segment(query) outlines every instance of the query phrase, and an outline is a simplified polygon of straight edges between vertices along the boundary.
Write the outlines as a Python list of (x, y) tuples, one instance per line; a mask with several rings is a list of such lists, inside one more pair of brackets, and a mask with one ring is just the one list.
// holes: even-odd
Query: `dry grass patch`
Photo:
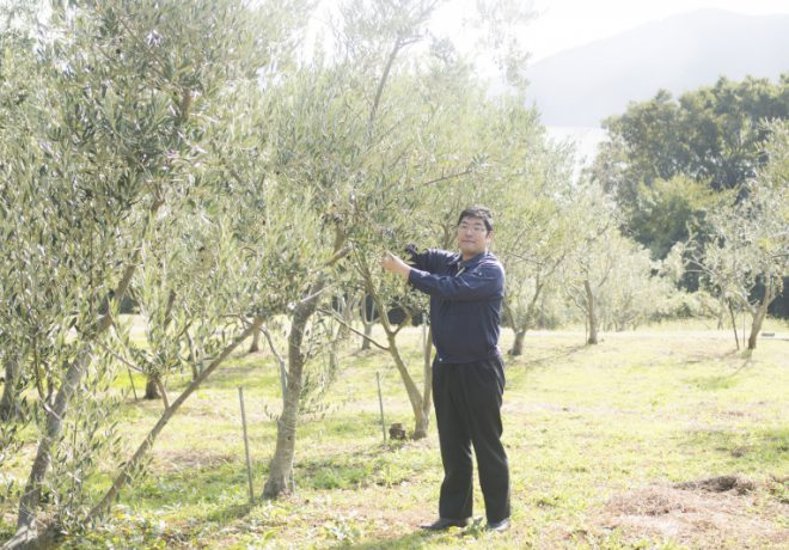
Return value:
[(767, 497), (764, 491), (768, 486), (740, 476), (730, 475), (668, 485), (653, 485), (616, 495), (609, 500), (601, 512), (593, 521), (602, 532), (618, 531), (626, 543), (641, 540), (646, 536), (666, 539), (695, 548), (785, 548), (789, 543), (789, 530), (784, 519), (789, 516), (789, 504)]
[(160, 450), (155, 455), (153, 462), (154, 469), (161, 474), (166, 474), (172, 472), (180, 472), (195, 469), (212, 468), (222, 466), (234, 462), (238, 462), (239, 458), (236, 454), (232, 454), (225, 452), (213, 452), (202, 450), (198, 452), (191, 450)]

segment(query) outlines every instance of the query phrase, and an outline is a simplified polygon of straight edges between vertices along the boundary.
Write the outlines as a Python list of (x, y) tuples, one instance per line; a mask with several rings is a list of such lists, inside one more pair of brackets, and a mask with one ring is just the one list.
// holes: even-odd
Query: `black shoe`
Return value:
[(433, 523), (419, 526), (423, 529), (431, 531), (443, 531), (448, 529), (451, 527), (466, 527), (470, 521), (467, 519), (458, 519), (440, 518)]
[(488, 522), (486, 526), (486, 531), (500, 532), (504, 532), (510, 528), (510, 521), (509, 517), (504, 519), (497, 522)]

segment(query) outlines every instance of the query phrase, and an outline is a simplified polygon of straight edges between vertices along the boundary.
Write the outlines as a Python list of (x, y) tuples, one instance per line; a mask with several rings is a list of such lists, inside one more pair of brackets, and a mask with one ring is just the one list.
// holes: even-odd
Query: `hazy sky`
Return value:
[(675, 14), (706, 8), (719, 8), (738, 13), (753, 14), (789, 13), (789, 1), (785, 0), (535, 0), (533, 4), (539, 15), (527, 27), (523, 35), (523, 44), (532, 54), (532, 62), (563, 50), (578, 46), (628, 30), (648, 21), (659, 20)]
[[(522, 47), (531, 53), (530, 64), (550, 55), (620, 33), (651, 21), (657, 21), (673, 15), (708, 8), (716, 8), (744, 14), (789, 14), (789, 0), (517, 0), (523, 7), (531, 5), (536, 15), (518, 34)], [(475, 0), (448, 0), (439, 7), (435, 14), (430, 27), (439, 34), (449, 35), (456, 39), (456, 45), (464, 51), (463, 42), (470, 49), (474, 49), (474, 32), (464, 22), (469, 11), (474, 9)], [(326, 29), (335, 5), (344, 0), (319, 0), (322, 8), (312, 22), (313, 31)], [(464, 53), (472, 53), (467, 48)]]

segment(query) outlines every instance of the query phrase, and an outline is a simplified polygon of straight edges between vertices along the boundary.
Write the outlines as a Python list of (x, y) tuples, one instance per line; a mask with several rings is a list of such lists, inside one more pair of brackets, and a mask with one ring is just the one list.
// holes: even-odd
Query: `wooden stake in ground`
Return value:
[(376, 372), (377, 386), (378, 390), (379, 404), (380, 411), (383, 439), (384, 445), (386, 442), (386, 432), (384, 412), (382, 397), (381, 387), (380, 382), (380, 373)]
[(130, 382), (132, 387), (135, 401), (138, 401), (138, 398), (132, 374), (130, 369), (127, 365), (127, 370), (129, 377)]
[(238, 388), (242, 421), (244, 444), (245, 448), (246, 462), (248, 477), (250, 501), (250, 504), (254, 504), (254, 495), (251, 463), (247, 431), (243, 394), (243, 387), (239, 386)]

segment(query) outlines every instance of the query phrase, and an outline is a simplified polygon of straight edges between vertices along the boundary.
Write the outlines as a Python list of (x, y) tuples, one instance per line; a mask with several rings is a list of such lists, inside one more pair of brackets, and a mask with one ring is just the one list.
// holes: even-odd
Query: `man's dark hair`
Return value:
[(458, 226), (466, 218), (468, 217), (480, 219), (483, 221), (488, 233), (493, 232), (493, 218), (492, 213), (489, 208), (481, 205), (474, 205), (466, 208), (462, 211), (458, 219)]

